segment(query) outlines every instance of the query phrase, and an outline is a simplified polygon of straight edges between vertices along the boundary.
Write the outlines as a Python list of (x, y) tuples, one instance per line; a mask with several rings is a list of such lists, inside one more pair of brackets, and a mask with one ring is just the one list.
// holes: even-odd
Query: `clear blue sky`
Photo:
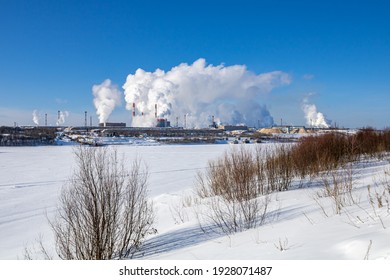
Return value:
[[(307, 93), (316, 93), (310, 100), (330, 119), (345, 127), (374, 126), (380, 129), (390, 124), (390, 3), (386, 1), (273, 1), (269, 0), (209, 1), (92, 1), (88, 0), (68, 1), (0, 0), (0, 125), (13, 125), (14, 121), (22, 125), (32, 125), (32, 111), (37, 108), (42, 114), (47, 113), (55, 118), (57, 110), (66, 110), (71, 112), (70, 122), (83, 124), (83, 111), (88, 110), (96, 118), (91, 87), (108, 78), (121, 87), (124, 83), (127, 75), (134, 72), (139, 67), (151, 72), (157, 68), (168, 70), (182, 62), (191, 63), (199, 58), (205, 58), (207, 62), (216, 65), (223, 63), (227, 66), (237, 64), (244, 65), (256, 74), (277, 70), (288, 73), (292, 79), (292, 84), (276, 89), (268, 95), (265, 102), (275, 120), (298, 124), (305, 124), (301, 103)], [(122, 107), (116, 109), (112, 116), (112, 121), (123, 121), (130, 113)]]

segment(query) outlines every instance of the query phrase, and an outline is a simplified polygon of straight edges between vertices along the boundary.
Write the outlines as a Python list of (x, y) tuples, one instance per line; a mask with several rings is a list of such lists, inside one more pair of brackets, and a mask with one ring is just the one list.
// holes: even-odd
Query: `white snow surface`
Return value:
[[(367, 185), (378, 191), (383, 189), (379, 182), (383, 177), (384, 170), (390, 168), (388, 160), (366, 160), (354, 165), (355, 180), (353, 194), (358, 203), (346, 206), (340, 214), (335, 214), (334, 207), (330, 199), (325, 197), (315, 200), (316, 194), (321, 188), (320, 184), (295, 183), (295, 189), (271, 195), (270, 211), (269, 219), (261, 226), (229, 236), (203, 233), (199, 227), (190, 203), (194, 188), (196, 172), (205, 170), (208, 160), (216, 158), (234, 146), (222, 145), (213, 145), (116, 146), (119, 153), (124, 155), (129, 163), (137, 156), (148, 164), (150, 175), (149, 182), (150, 196), (155, 206), (157, 234), (148, 237), (144, 245), (144, 251), (134, 257), (146, 259), (247, 259), (301, 260), (385, 259), (390, 259), (390, 223), (389, 208), (386, 203), (382, 208), (374, 207), (369, 202)], [(40, 236), (51, 254), (55, 257), (54, 240), (48, 221), (54, 217), (61, 189), (76, 168), (72, 146), (39, 146), (37, 147), (0, 147), (0, 259), (23, 259), (25, 247), (33, 250), (38, 247), (38, 240)], [(183, 200), (188, 202), (183, 206)], [(182, 218), (177, 217), (179, 212)]]

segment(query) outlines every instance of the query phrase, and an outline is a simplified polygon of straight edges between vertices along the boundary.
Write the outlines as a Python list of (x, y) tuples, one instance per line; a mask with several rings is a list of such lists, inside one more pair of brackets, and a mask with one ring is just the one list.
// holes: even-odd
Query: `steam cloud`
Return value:
[(96, 112), (99, 118), (100, 123), (105, 123), (115, 107), (121, 104), (121, 92), (117, 85), (112, 84), (111, 80), (107, 79), (98, 85), (93, 85), (92, 90), (94, 97), (93, 103), (97, 111)]
[(61, 125), (65, 123), (65, 119), (69, 116), (69, 112), (67, 111), (60, 111), (60, 114), (58, 119), (56, 123), (57, 127), (59, 125)]
[[(158, 69), (154, 72), (147, 72), (142, 69), (136, 70), (135, 74), (130, 74), (123, 86), (127, 110), (133, 110), (133, 102), (136, 106), (136, 115), (132, 120), (132, 126), (155, 126), (155, 103), (158, 107), (158, 117), (167, 118), (174, 122), (178, 116), (180, 124), (183, 124), (184, 114), (186, 116), (187, 127), (204, 127), (210, 124), (211, 116), (214, 115), (217, 122), (223, 121), (224, 123), (269, 126), (273, 124), (273, 119), (265, 105), (261, 105), (259, 101), (263, 95), (278, 86), (289, 84), (291, 79), (289, 75), (280, 71), (258, 74), (248, 71), (245, 65), (222, 66), (207, 65), (205, 60), (201, 58), (190, 65), (183, 63), (166, 72)], [(110, 84), (94, 88), (94, 92), (100, 92), (103, 87), (108, 93), (113, 91)], [(115, 98), (111, 104), (115, 104)]]
[(34, 123), (38, 126), (39, 126), (39, 118), (40, 120), (39, 112), (36, 110), (34, 110), (32, 114), (33, 119), (32, 117), (32, 119)]
[(323, 113), (317, 111), (317, 108), (315, 104), (313, 104), (309, 103), (309, 97), (305, 97), (303, 101), (303, 103), (302, 108), (304, 112), (307, 125), (312, 127), (319, 128), (329, 128), (331, 125), (331, 121), (327, 119)]

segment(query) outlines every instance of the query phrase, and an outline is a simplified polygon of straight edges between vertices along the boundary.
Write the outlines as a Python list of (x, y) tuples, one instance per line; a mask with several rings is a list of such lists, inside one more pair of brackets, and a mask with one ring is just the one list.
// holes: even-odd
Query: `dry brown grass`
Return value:
[(358, 160), (362, 155), (373, 156), (379, 156), (386, 151), (390, 151), (390, 130), (380, 132), (370, 129), (364, 129), (353, 135), (336, 132), (301, 138), (296, 145), (279, 144), (273, 149), (262, 148), (261, 144), (253, 151), (242, 146), (238, 149), (231, 150), (218, 159), (209, 162), (206, 172), (198, 174), (196, 192), (200, 198), (205, 198), (209, 200), (207, 216), (209, 221), (227, 233), (235, 232), (257, 226), (262, 223), (267, 213), (268, 199), (262, 202), (258, 198), (262, 196), (267, 196), (271, 193), (289, 190), (295, 177), (302, 180), (306, 178), (321, 177), (324, 188), (318, 196), (334, 199), (335, 211), (338, 215), (342, 208), (349, 204), (356, 203), (356, 198), (353, 197), (354, 173), (352, 162)]

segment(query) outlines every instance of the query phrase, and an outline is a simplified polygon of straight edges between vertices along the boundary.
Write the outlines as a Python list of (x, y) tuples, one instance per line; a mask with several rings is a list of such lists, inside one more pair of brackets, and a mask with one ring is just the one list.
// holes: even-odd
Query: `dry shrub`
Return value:
[(257, 197), (260, 191), (257, 187), (257, 183), (256, 179), (257, 171), (254, 159), (251, 153), (242, 146), (240, 149), (233, 150), (224, 154), (221, 158), (209, 162), (206, 174), (198, 173), (197, 179), (198, 183), (197, 193), (200, 197), (223, 196), (226, 200), (236, 202)]
[(345, 161), (345, 157), (348, 146), (347, 136), (339, 133), (327, 133), (322, 135), (305, 137), (301, 138), (298, 144), (294, 148), (292, 152), (292, 156), (296, 172), (294, 172), (302, 178), (307, 175), (316, 176), (322, 171), (328, 171), (336, 168)]
[(216, 229), (228, 234), (246, 229), (253, 228), (263, 223), (267, 212), (267, 208), (269, 200), (267, 196), (260, 198), (259, 197), (268, 192), (266, 185), (262, 162), (259, 158), (254, 156), (250, 151), (242, 146), (240, 149), (232, 150), (224, 154), (224, 156), (214, 161), (209, 162), (208, 168), (205, 173), (198, 173), (197, 180), (197, 192), (199, 196), (206, 199), (206, 210), (198, 215), (201, 225), (205, 223), (213, 225)]
[[(356, 172), (353, 167), (353, 162), (359, 160), (363, 157), (371, 158), (376, 157), (382, 158), (385, 153), (389, 151), (388, 141), (389, 135), (389, 130), (379, 131), (369, 128), (367, 128), (350, 135), (336, 132), (328, 133), (321, 135), (302, 138), (292, 150), (292, 156), (296, 175), (303, 179), (305, 176), (316, 177), (320, 176), (323, 187), (317, 194), (316, 201), (321, 207), (325, 214), (324, 207), (320, 205), (319, 198), (324, 197), (331, 198), (335, 213), (340, 214), (343, 208), (353, 204), (358, 205), (359, 201), (353, 194), (353, 188), (355, 184)], [(387, 203), (386, 190), (371, 192), (369, 187), (369, 201), (379, 207), (383, 207)]]
[(355, 136), (356, 138), (358, 148), (356, 152), (360, 155), (367, 155), (371, 157), (376, 157), (381, 155), (382, 153), (390, 151), (390, 131), (388, 128), (382, 131), (376, 130), (372, 128), (364, 128), (359, 130)]
[(291, 157), (294, 167), (294, 174), (302, 179), (307, 176), (316, 177), (322, 172), (329, 172), (345, 165), (349, 162), (358, 160), (362, 155), (366, 155), (370, 157), (376, 157), (386, 152), (390, 152), (390, 130), (379, 131), (369, 128), (359, 130), (356, 134), (349, 135), (337, 132), (325, 133), (321, 135), (314, 136), (302, 137), (296, 145), (291, 150)]
[(359, 143), (359, 147), (358, 150), (359, 154), (365, 154), (370, 156), (374, 156), (378, 153), (383, 152), (385, 149), (383, 140), (383, 134), (374, 130), (373, 128), (364, 128), (359, 131), (356, 135), (357, 141)]
[(386, 151), (390, 151), (390, 128), (386, 128), (383, 132), (383, 143), (385, 150)]
[(267, 180), (268, 188), (268, 192), (272, 192), (285, 191), (289, 189), (291, 185), (292, 180), (294, 177), (294, 169), (292, 155), (291, 150), (291, 146), (287, 145), (278, 145), (274, 150), (270, 150), (265, 153), (265, 172)]
[(223, 157), (210, 162), (206, 172), (198, 174), (196, 191), (199, 197), (208, 199), (209, 203), (207, 216), (209, 221), (221, 228), (225, 232), (235, 232), (240, 230), (257, 226), (263, 219), (266, 213), (260, 209), (267, 209), (267, 202), (260, 203), (258, 197), (274, 192), (285, 191), (291, 187), (293, 179), (297, 177), (303, 180), (307, 175), (311, 178), (321, 176), (324, 188), (320, 195), (332, 198), (335, 203), (335, 212), (339, 214), (343, 206), (356, 202), (352, 194), (354, 182), (354, 170), (351, 162), (358, 160), (361, 155), (377, 156), (385, 151), (390, 151), (390, 133), (388, 129), (381, 132), (370, 129), (364, 129), (353, 135), (337, 132), (326, 133), (315, 136), (302, 137), (295, 145), (279, 144), (273, 149), (264, 149), (257, 146), (256, 150), (251, 151), (243, 146), (239, 149), (225, 153)]
[(214, 232), (226, 234), (228, 235), (248, 229), (257, 227), (263, 224), (268, 216), (270, 197), (268, 194), (260, 197), (249, 200), (243, 200), (239, 202), (232, 202), (221, 196), (215, 196), (207, 198), (202, 204), (203, 208), (198, 208), (196, 214), (201, 228), (206, 232)]
[(180, 224), (189, 221), (188, 207), (189, 208), (193, 207), (198, 204), (199, 204), (198, 197), (195, 196), (191, 194), (188, 194), (183, 196), (178, 200), (173, 200), (170, 204), (170, 208), (169, 206), (172, 216), (172, 217), (176, 224)]
[(354, 197), (353, 193), (354, 177), (352, 165), (350, 165), (346, 168), (331, 171), (327, 174), (322, 174), (322, 178), (323, 189), (317, 193), (319, 197), (327, 197), (331, 199), (335, 208), (335, 214), (341, 214), (342, 209), (346, 206), (358, 203), (357, 202), (357, 198)]
[(152, 232), (153, 214), (152, 206), (147, 197), (147, 181), (148, 175), (147, 170), (143, 169), (139, 160), (134, 161), (130, 170), (126, 170), (124, 163), (119, 159), (116, 151), (105, 148), (96, 148), (81, 146), (75, 149), (76, 160), (78, 168), (73, 175), (70, 185), (61, 192), (60, 203), (56, 219), (50, 223), (54, 232), (58, 256), (62, 259), (93, 260), (110, 259), (119, 259), (130, 257), (133, 252), (137, 250), (146, 236)]
[(373, 190), (372, 191), (370, 186), (368, 186), (368, 197), (371, 205), (375, 213), (375, 208), (382, 208), (386, 206), (387, 208), (387, 212), (390, 213), (390, 168), (386, 168), (383, 172), (382, 176), (378, 179), (376, 177), (374, 181), (375, 183), (375, 189)]

